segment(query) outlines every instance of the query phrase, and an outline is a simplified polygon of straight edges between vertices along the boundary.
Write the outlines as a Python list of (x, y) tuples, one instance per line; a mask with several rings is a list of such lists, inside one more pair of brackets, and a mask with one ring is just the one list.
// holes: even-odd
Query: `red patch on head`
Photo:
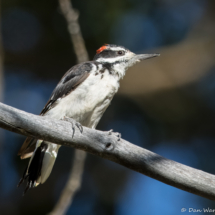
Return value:
[(107, 49), (107, 45), (105, 45), (103, 46), (96, 51), (97, 55), (98, 54), (104, 50)]

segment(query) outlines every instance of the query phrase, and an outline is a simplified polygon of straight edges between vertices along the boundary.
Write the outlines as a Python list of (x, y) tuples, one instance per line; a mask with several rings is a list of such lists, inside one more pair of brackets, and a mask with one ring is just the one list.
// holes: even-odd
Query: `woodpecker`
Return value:
[[(94, 129), (95, 129), (105, 111), (109, 105), (113, 97), (117, 92), (120, 86), (119, 82), (125, 75), (128, 68), (143, 60), (159, 56), (159, 54), (135, 54), (122, 46), (107, 44), (97, 50), (96, 54), (93, 61), (84, 62), (74, 66), (64, 75), (52, 93), (50, 98), (40, 114), (40, 115), (56, 119), (66, 119), (72, 123), (73, 128), (74, 130), (76, 125), (82, 132), (82, 125)], [(35, 139), (29, 137), (28, 136), (17, 154), (23, 159), (31, 157), (18, 186), (25, 180), (27, 180), (27, 185), (25, 189), (24, 194), (26, 193), (28, 189), (44, 183), (46, 181), (50, 174), (54, 165), (60, 145), (46, 141)]]

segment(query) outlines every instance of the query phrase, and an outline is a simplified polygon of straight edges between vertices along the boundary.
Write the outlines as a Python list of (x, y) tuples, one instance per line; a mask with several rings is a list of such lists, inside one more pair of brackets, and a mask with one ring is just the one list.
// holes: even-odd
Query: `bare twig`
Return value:
[(70, 0), (59, 0), (60, 7), (62, 12), (66, 19), (68, 24), (68, 30), (70, 34), (71, 38), (74, 48), (77, 58), (77, 60), (79, 63), (84, 62), (89, 60), (88, 54), (86, 50), (85, 44), (83, 39), (78, 21), (79, 14), (77, 10), (73, 9), (72, 4)]
[(66, 185), (63, 190), (59, 200), (58, 201), (50, 215), (56, 215), (63, 214), (67, 211), (73, 200), (75, 192), (80, 188), (81, 184), (81, 180), (84, 168), (84, 163), (86, 156), (86, 152), (78, 150), (75, 150), (74, 162), (72, 168), (69, 178)]
[(21, 134), (32, 137), (36, 139), (41, 139), (65, 146), (68, 146), (83, 150), (90, 153), (117, 163), (167, 184), (186, 191), (215, 201), (215, 175), (210, 174), (173, 161), (133, 144), (123, 139), (119, 141), (117, 136), (113, 134), (109, 136), (109, 132), (104, 132), (84, 127), (82, 133), (77, 129), (73, 137), (72, 136), (72, 127), (68, 126), (68, 122), (35, 115), (16, 109), (4, 104), (0, 103), (0, 127)]
[[(71, 169), (69, 178), (66, 185), (61, 194), (60, 198), (58, 202), (51, 213), (53, 215), (58, 215), (65, 214), (67, 211), (73, 200), (75, 193), (77, 192), (81, 185), (83, 171), (84, 169), (84, 165), (86, 157), (86, 152), (77, 150), (76, 149), (75, 153), (72, 169)], [(78, 11), (74, 10), (74, 9), (70, 0), (59, 0), (60, 7), (63, 14), (68, 24), (68, 30), (70, 34), (71, 40), (74, 47), (75, 55), (76, 53), (78, 63), (84, 62), (89, 60), (88, 55), (83, 38), (81, 33), (80, 26), (78, 22), (78, 18), (79, 16)]]

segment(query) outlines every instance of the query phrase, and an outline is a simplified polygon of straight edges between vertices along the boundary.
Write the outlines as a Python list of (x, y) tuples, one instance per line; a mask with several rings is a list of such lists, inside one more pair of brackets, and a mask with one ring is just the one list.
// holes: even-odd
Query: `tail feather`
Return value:
[(24, 194), (28, 191), (28, 189), (36, 186), (37, 180), (41, 175), (41, 172), (43, 161), (44, 156), (46, 151), (48, 147), (49, 146), (45, 143), (43, 141), (39, 147), (38, 146), (34, 153), (31, 160), (30, 160), (29, 164), (26, 169), (18, 185), (19, 187), (26, 179), (28, 180), (27, 185), (25, 189)]
[(45, 142), (43, 140), (39, 140), (38, 139), (36, 148), (33, 154), (27, 167), (24, 172), (23, 176), (20, 181), (18, 185), (18, 188), (26, 179), (27, 181), (27, 185), (25, 189), (24, 194), (28, 191), (28, 189), (35, 187), (39, 184), (41, 183), (41, 184), (45, 182), (49, 176), (51, 172), (56, 159), (58, 150), (60, 146), (58, 145)]
[(40, 183), (42, 184), (46, 181), (50, 174), (54, 165), (57, 155), (57, 150), (52, 151), (48, 150), (47, 150), (45, 154), (44, 159), (43, 165), (41, 171), (41, 178)]
[(44, 156), (45, 152), (48, 147), (48, 145), (43, 142), (37, 149), (31, 162), (27, 172), (29, 181), (33, 182), (33, 186), (35, 184), (37, 180), (40, 176), (41, 174), (41, 170)]
[(19, 182), (17, 186), (18, 187), (23, 183), (26, 178), (26, 174), (28, 167), (27, 165), (26, 167), (22, 177)]
[[(25, 151), (28, 150), (29, 153), (29, 147), (31, 147), (32, 152), (34, 151), (37, 140), (38, 139), (32, 139), (34, 138), (27, 137), (23, 144), (18, 153), (18, 155), (22, 157), (23, 156), (25, 155)], [(31, 146), (33, 145), (34, 147)]]
[(33, 154), (36, 147), (36, 142), (33, 142), (27, 149), (26, 147), (26, 151), (25, 149), (22, 154), (20, 156), (21, 159), (25, 159), (31, 157)]

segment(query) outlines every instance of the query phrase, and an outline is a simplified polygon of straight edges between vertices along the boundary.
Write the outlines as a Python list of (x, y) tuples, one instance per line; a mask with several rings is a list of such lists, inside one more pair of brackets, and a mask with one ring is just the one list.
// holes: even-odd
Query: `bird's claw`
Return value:
[(75, 126), (78, 128), (81, 133), (83, 132), (83, 128), (81, 124), (80, 123), (75, 121), (74, 119), (67, 117), (66, 118), (64, 115), (63, 120), (71, 123), (73, 131), (72, 138), (74, 137), (75, 131)]
[(113, 133), (113, 129), (112, 128), (109, 132), (108, 130), (108, 134), (111, 135)]
[(75, 125), (77, 126), (81, 133), (83, 132), (83, 128), (81, 124), (78, 122), (76, 122)]
[(109, 132), (108, 130), (108, 135), (112, 135), (113, 134), (118, 138), (117, 141), (120, 141), (121, 139), (121, 134), (117, 132), (113, 132), (113, 130), (112, 128)]

